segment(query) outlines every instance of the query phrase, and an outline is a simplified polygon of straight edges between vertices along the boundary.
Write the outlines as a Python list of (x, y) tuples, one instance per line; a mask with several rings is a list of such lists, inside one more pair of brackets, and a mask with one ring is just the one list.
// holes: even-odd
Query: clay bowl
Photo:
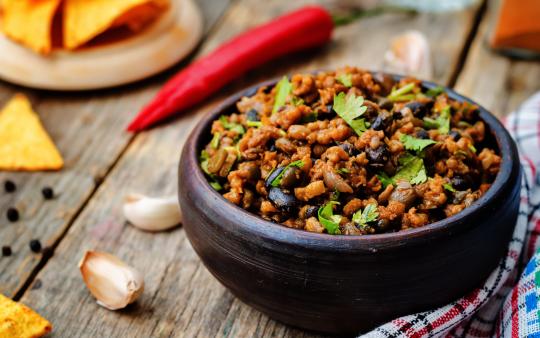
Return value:
[[(235, 102), (243, 96), (253, 94), (260, 85), (272, 85), (276, 81), (269, 81), (243, 91), (225, 100), (221, 106), (207, 115), (192, 132), (183, 150), (179, 168), (179, 197), (184, 216), (184, 228), (193, 247), (209, 271), (238, 298), (276, 320), (305, 329), (334, 334), (357, 334), (400, 316), (438, 307), (456, 299), (480, 286), (501, 259), (511, 238), (518, 211), (521, 174), (516, 147), (508, 133), (497, 119), (484, 108), (480, 108), (480, 115), (488, 127), (487, 135), (493, 147), (498, 147), (503, 158), (500, 172), (490, 190), (471, 206), (457, 215), (420, 228), (393, 233), (364, 236), (336, 236), (306, 232), (266, 221), (228, 202), (209, 185), (198, 163), (198, 156), (203, 146), (209, 142), (211, 122), (221, 114), (229, 114), (235, 109)], [(450, 97), (462, 101), (472, 101), (447, 88)], [(424, 82), (424, 87), (431, 88), (436, 84)]]

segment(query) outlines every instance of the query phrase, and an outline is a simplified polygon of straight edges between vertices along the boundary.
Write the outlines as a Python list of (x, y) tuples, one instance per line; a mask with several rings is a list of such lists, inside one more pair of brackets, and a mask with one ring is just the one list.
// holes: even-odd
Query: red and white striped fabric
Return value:
[(536, 169), (540, 167), (540, 91), (532, 97), (505, 119), (504, 123), (517, 143), (525, 176), (522, 183), (520, 211), (506, 257), (502, 259), (499, 265), (491, 274), (483, 286), (460, 299), (440, 308), (398, 318), (367, 333), (361, 337), (413, 337), (417, 338), (432, 337), (540, 337), (540, 312), (538, 304), (540, 292), (540, 212), (540, 176)]

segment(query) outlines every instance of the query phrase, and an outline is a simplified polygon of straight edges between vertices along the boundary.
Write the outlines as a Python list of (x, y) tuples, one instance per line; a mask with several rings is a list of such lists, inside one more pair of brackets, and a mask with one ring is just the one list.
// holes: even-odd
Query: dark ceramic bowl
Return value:
[[(220, 115), (233, 113), (237, 100), (246, 95), (252, 95), (260, 85), (272, 85), (276, 81), (269, 81), (243, 91), (231, 97), (204, 118), (192, 132), (183, 150), (179, 170), (179, 197), (184, 217), (184, 227), (191, 244), (210, 272), (238, 298), (273, 318), (288, 324), (306, 329), (329, 333), (350, 334), (362, 332), (400, 316), (438, 307), (458, 298), (480, 286), (505, 253), (507, 244), (511, 238), (518, 211), (521, 170), (515, 145), (508, 133), (497, 119), (484, 108), (480, 108), (480, 116), (488, 126), (487, 136), (502, 155), (502, 166), (491, 188), (471, 206), (457, 215), (419, 228), (392, 233), (363, 236), (335, 236), (302, 231), (269, 222), (230, 203), (211, 187), (199, 167), (198, 155), (210, 138), (211, 122)], [(450, 97), (460, 101), (472, 101), (446, 88)], [(423, 82), (425, 88), (435, 87), (433, 83)]]

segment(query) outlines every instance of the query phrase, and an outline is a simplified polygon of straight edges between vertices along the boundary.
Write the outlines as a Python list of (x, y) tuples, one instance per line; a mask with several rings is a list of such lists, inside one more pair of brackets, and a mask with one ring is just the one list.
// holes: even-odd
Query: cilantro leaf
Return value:
[(402, 134), (400, 138), (401, 141), (406, 149), (409, 150), (419, 152), (421, 151), (428, 146), (436, 143), (436, 141), (429, 139), (422, 139), (411, 136), (406, 134)]
[(475, 145), (470, 144), (468, 148), (474, 153), (478, 152), (477, 151), (476, 147), (473, 146)]
[(263, 125), (261, 121), (248, 121), (246, 122), (248, 127), (252, 127), (259, 128), (263, 126), (261, 125)]
[(456, 191), (450, 183), (447, 183), (443, 184), (444, 189), (445, 189), (451, 192), (455, 193)]
[(410, 93), (416, 88), (416, 83), (410, 83), (398, 89), (394, 88), (393, 88), (391, 92), (387, 97), (390, 100), (395, 102), (398, 101), (402, 101), (413, 100), (415, 97), (415, 95)]
[(445, 106), (447, 107), (443, 108), (439, 116), (435, 119), (427, 117), (424, 118), (424, 127), (432, 129), (437, 129), (442, 134), (447, 134), (450, 130), (450, 119), (451, 115), (450, 110), (450, 106)]
[(245, 133), (244, 127), (240, 124), (239, 123), (229, 122), (226, 116), (222, 115), (221, 115), (219, 119), (219, 120), (224, 128), (228, 130), (234, 131), (238, 134), (241, 135)]
[(383, 172), (381, 173), (376, 175), (379, 180), (383, 186), (383, 188), (385, 188), (389, 185), (394, 185), (395, 183), (392, 178), (388, 176), (385, 172)]
[(444, 93), (444, 88), (441, 86), (436, 86), (438, 87), (429, 88), (425, 94), (425, 95), (433, 98), (443, 93)]
[(341, 234), (339, 227), (339, 223), (341, 222), (342, 216), (340, 215), (334, 215), (333, 210), (333, 205), (339, 205), (339, 202), (331, 201), (326, 204), (318, 209), (318, 219), (320, 223), (324, 226), (328, 233), (332, 235)]
[(377, 219), (379, 215), (377, 211), (377, 208), (375, 204), (368, 204), (363, 211), (359, 210), (353, 214), (352, 221), (357, 224), (361, 226), (366, 226), (369, 222), (373, 222)]
[(296, 160), (298, 161), (294, 161), (289, 164), (274, 178), (270, 184), (274, 187), (279, 187), (281, 183), (282, 177), (285, 172), (287, 168), (293, 167), (300, 168), (300, 169), (304, 166), (304, 162), (301, 160)]
[(218, 132), (214, 134), (212, 139), (210, 143), (210, 145), (213, 149), (217, 149), (219, 146), (220, 140), (220, 136), (221, 136), (219, 132)]
[(352, 75), (348, 73), (341, 73), (336, 77), (338, 81), (344, 85), (345, 86), (350, 88), (351, 86), (352, 88)]
[(334, 96), (333, 110), (360, 136), (367, 129), (364, 118), (358, 118), (364, 114), (368, 107), (362, 105), (364, 100), (362, 96), (356, 97), (354, 94), (348, 95), (342, 92)]
[(399, 160), (400, 166), (397, 172), (392, 179), (395, 181), (402, 180), (407, 181), (412, 184), (419, 184), (424, 183), (427, 179), (427, 175), (423, 160), (422, 158), (421, 158), (408, 153), (402, 156), (401, 156)]
[(277, 112), (281, 107), (285, 105), (286, 100), (292, 90), (292, 85), (286, 75), (277, 83), (276, 88), (276, 92), (273, 109), (272, 112), (273, 113)]

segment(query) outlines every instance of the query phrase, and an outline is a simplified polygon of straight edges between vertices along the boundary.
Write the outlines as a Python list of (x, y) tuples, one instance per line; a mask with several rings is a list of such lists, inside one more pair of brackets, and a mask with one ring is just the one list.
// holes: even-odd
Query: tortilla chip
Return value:
[(44, 170), (57, 170), (63, 167), (63, 160), (59, 152), (42, 125), (37, 114), (33, 112), (29, 101), (23, 94), (16, 94), (0, 113), (0, 170), (27, 170), (31, 171)]
[(155, 18), (168, 7), (168, 1), (162, 0), (65, 0), (63, 19), (63, 30), (64, 46), (68, 49), (74, 49), (81, 46), (100, 34), (111, 28), (125, 25), (132, 29), (137, 29)]
[(11, 338), (15, 337), (22, 338), (34, 338), (41, 337), (52, 331), (52, 325), (48, 321), (26, 306), (20, 303), (15, 302), (8, 298), (0, 294), (0, 338)]
[(29, 47), (39, 53), (45, 54), (50, 52), (52, 47), (51, 29), (54, 16), (62, 0), (2, 0), (3, 15), (2, 22), (2, 31), (9, 37)]

